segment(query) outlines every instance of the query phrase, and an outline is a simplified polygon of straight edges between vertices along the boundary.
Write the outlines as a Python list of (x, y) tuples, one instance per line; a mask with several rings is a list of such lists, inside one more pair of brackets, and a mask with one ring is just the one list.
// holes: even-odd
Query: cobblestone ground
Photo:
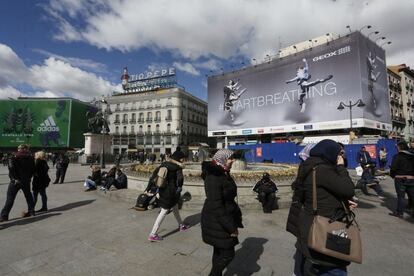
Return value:
[[(202, 243), (199, 224), (200, 210), (182, 210), (182, 215), (194, 226), (185, 232), (176, 232), (177, 225), (172, 215), (168, 216), (162, 225), (161, 234), (165, 236), (165, 240), (159, 243), (149, 243), (147, 237), (158, 211), (137, 212), (129, 208), (134, 204), (111, 201), (95, 192), (83, 193), (82, 181), (88, 175), (88, 168), (77, 165), (71, 165), (68, 170), (67, 183), (60, 185), (51, 185), (48, 190), (50, 212), (32, 218), (20, 219), (20, 213), (26, 209), (23, 195), (20, 191), (10, 217), (11, 221), (0, 224), (0, 275), (173, 275), (208, 275), (212, 251), (210, 247)], [(357, 212), (358, 220), (361, 226), (364, 246), (364, 263), (360, 265), (353, 264), (349, 268), (350, 275), (413, 275), (414, 245), (413, 220), (407, 216), (404, 220), (388, 216), (389, 209), (395, 205), (395, 199), (392, 182), (389, 178), (382, 183), (390, 198), (383, 202), (374, 197), (361, 197), (360, 206)], [(244, 219), (245, 229), (240, 231), (240, 244), (237, 248), (236, 257), (229, 267), (226, 275), (292, 275), (294, 238), (284, 230), (288, 210), (279, 210), (270, 215), (255, 211), (244, 211)], [(1, 166), (0, 171), (0, 203), (3, 207), (8, 183), (7, 170)], [(56, 172), (52, 168), (51, 175)]]

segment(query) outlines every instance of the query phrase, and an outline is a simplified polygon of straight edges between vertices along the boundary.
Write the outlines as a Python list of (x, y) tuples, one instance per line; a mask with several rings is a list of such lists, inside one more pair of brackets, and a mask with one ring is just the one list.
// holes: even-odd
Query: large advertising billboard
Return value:
[(336, 109), (342, 101), (344, 104), (355, 103), (360, 99), (365, 103), (364, 107), (352, 107), (353, 127), (364, 127), (385, 130), (391, 130), (390, 108), (387, 84), (385, 54), (384, 50), (360, 33), (356, 32), (349, 35), (277, 60), (273, 60), (269, 62), (237, 71), (211, 77), (208, 80), (208, 130), (209, 136), (242, 135), (349, 128), (350, 124), (350, 116), (349, 109), (340, 110)]
[(1, 147), (15, 147), (23, 143), (29, 144), (33, 147), (52, 148), (68, 147), (71, 103), (70, 100), (19, 100), (0, 100), (0, 143)]

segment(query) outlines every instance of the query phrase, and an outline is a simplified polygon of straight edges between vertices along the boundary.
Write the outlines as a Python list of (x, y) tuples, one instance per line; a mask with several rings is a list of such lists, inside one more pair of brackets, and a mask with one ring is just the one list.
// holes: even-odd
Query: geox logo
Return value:
[(344, 47), (339, 49), (322, 55), (315, 57), (312, 59), (314, 62), (326, 59), (334, 56), (338, 56), (346, 53), (351, 52), (351, 48), (350, 46), (346, 46)]
[(57, 132), (59, 131), (59, 127), (56, 124), (52, 116), (49, 116), (44, 122), (40, 124), (40, 126), (36, 129), (40, 132)]

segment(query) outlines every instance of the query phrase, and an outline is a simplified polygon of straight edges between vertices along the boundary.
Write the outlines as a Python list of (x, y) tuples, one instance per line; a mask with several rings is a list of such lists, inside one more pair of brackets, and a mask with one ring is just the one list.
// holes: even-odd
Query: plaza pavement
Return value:
[[(201, 241), (200, 224), (200, 209), (185, 209), (180, 212), (194, 226), (185, 232), (177, 232), (175, 220), (172, 215), (168, 216), (162, 225), (160, 234), (166, 236), (164, 241), (157, 243), (148, 242), (147, 237), (157, 214), (157, 210), (140, 212), (130, 209), (134, 203), (117, 202), (101, 196), (96, 192), (83, 192), (82, 182), (89, 172), (89, 168), (70, 164), (67, 175), (67, 183), (59, 185), (50, 185), (48, 192), (50, 212), (32, 218), (20, 219), (20, 213), (26, 209), (23, 193), (19, 192), (15, 205), (10, 215), (10, 222), (0, 223), (0, 275), (172, 275), (208, 275), (212, 249)], [(402, 220), (387, 215), (390, 209), (395, 203), (392, 181), (388, 178), (382, 185), (391, 198), (383, 203), (375, 197), (361, 197), (357, 218), (362, 229), (364, 260), (362, 265), (352, 264), (349, 268), (349, 275), (413, 275), (414, 267), (414, 220), (407, 218)], [(295, 238), (284, 230), (288, 209), (282, 209), (267, 215), (255, 210), (244, 210), (243, 215), (245, 228), (240, 231), (240, 244), (236, 249), (236, 257), (229, 267), (225, 275), (292, 275), (294, 244)], [(0, 167), (0, 205), (3, 206), (8, 183), (7, 169)], [(50, 173), (54, 176), (55, 170), (51, 169)]]

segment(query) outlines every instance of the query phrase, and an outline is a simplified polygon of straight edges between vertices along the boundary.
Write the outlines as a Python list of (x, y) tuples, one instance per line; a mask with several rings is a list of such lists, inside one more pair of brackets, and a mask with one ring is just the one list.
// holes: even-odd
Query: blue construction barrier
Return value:
[[(300, 161), (298, 154), (304, 147), (293, 143), (264, 143), (266, 144), (245, 145), (229, 146), (230, 149), (237, 150), (243, 150), (246, 161), (254, 163), (259, 162), (269, 161), (276, 163), (298, 164)], [(355, 144), (345, 145), (345, 150), (348, 161), (348, 168), (354, 168), (358, 166), (356, 159), (357, 154), (362, 146), (375, 146), (376, 155), (377, 157), (375, 160), (378, 166), (379, 164), (379, 151), (381, 147), (387, 148), (388, 158), (387, 166), (389, 166), (392, 158), (397, 152), (395, 140), (387, 139), (380, 139), (377, 144)]]

